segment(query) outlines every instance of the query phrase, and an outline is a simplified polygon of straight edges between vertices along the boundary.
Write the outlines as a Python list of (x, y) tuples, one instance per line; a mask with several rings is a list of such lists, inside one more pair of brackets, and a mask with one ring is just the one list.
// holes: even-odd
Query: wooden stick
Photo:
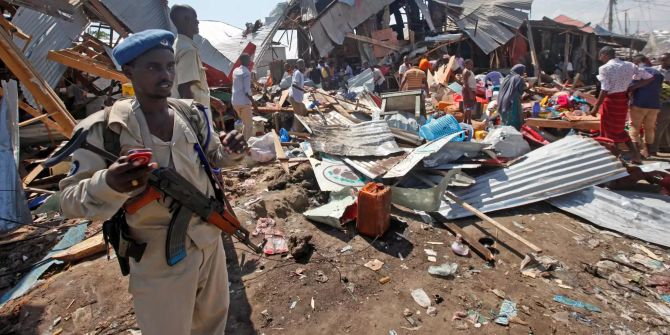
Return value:
[(444, 226), (453, 233), (460, 236), (464, 242), (474, 249), (475, 252), (485, 260), (490, 262), (495, 260), (495, 257), (490, 250), (485, 247), (476, 239), (466, 232), (459, 226), (452, 222), (448, 222), (441, 214), (437, 213), (430, 213), (431, 217)]
[(53, 191), (36, 188), (27, 187), (23, 189), (26, 191), (36, 193), (50, 194), (54, 194), (57, 192)]
[(444, 193), (448, 198), (455, 202), (462, 207), (474, 214), (481, 219), (493, 225), (512, 237), (523, 243), (537, 253), (541, 253), (542, 249), (538, 247), (504, 226), (490, 217), (478, 210), (455, 195), (448, 191)]
[(273, 128), (272, 133), (273, 131), (274, 148), (275, 146), (276, 156), (277, 160), (280, 162), (281, 166), (286, 173), (290, 173), (289, 169), (288, 160), (282, 147), (280, 139), (277, 133), (276, 133)]

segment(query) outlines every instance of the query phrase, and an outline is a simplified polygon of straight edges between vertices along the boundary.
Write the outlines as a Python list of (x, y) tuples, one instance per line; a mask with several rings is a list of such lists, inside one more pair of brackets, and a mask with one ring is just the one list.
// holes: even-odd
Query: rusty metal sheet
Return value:
[(374, 157), (352, 157), (344, 158), (344, 161), (350, 166), (370, 179), (375, 179), (386, 173), (407, 156), (407, 152), (399, 155), (384, 158)]

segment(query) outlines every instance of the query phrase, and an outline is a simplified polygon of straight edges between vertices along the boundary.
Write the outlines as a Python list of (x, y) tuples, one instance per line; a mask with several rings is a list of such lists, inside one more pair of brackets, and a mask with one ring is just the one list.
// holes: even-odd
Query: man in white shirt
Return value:
[(594, 115), (599, 112), (601, 113), (600, 122), (600, 135), (611, 140), (613, 143), (625, 143), (628, 147), (632, 155), (632, 162), (636, 164), (641, 164), (641, 156), (639, 150), (626, 131), (625, 126), (628, 114), (629, 99), (628, 94), (629, 87), (634, 80), (653, 80), (653, 76), (647, 72), (638, 68), (635, 64), (618, 59), (615, 54), (615, 50), (610, 47), (603, 47), (599, 53), (599, 60), (604, 63), (599, 69), (598, 79), (601, 83), (601, 90), (598, 99), (591, 112)]
[(241, 65), (233, 71), (233, 76), (232, 95), (231, 102), (238, 116), (242, 121), (244, 128), (243, 132), (245, 140), (247, 140), (253, 136), (253, 115), (252, 111), (253, 107), (253, 100), (251, 88), (251, 73), (248, 67), (250, 62), (250, 56), (247, 54), (241, 54), (240, 59)]
[(384, 90), (383, 85), (386, 79), (385, 78), (379, 66), (372, 66), (371, 69), (373, 72), (373, 79), (375, 87), (375, 93), (381, 94)]
[(295, 113), (299, 115), (306, 115), (307, 112), (306, 107), (303, 102), (305, 90), (304, 89), (304, 77), (303, 73), (305, 70), (305, 63), (303, 59), (299, 59), (296, 63), (296, 68), (293, 72), (292, 83), (291, 87), (289, 89), (289, 101), (291, 104)]
[(408, 55), (403, 57), (403, 62), (400, 66), (398, 72), (399, 78), (402, 78), (406, 72), (408, 70), (412, 68), (411, 64), (409, 61)]

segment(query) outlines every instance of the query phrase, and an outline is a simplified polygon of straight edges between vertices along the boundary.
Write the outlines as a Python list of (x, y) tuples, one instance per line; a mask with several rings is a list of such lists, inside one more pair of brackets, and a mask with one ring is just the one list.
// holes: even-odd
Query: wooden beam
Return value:
[(452, 222), (448, 222), (445, 218), (438, 213), (429, 213), (432, 217), (443, 225), (454, 234), (461, 237), (465, 243), (469, 245), (475, 252), (485, 260), (489, 262), (495, 261), (495, 257), (490, 250), (485, 247), (475, 238), (468, 233), (464, 231), (461, 227), (456, 224)]
[(445, 194), (446, 197), (455, 202), (460, 206), (464, 208), (472, 213), (481, 219), (491, 224), (515, 239), (529, 247), (532, 250), (537, 253), (542, 252), (542, 249), (536, 246), (521, 236), (512, 231), (498, 222), (475, 208), (455, 195), (448, 191)]
[(525, 120), (525, 124), (531, 126), (549, 128), (569, 129), (590, 130), (600, 130), (600, 121), (577, 121), (555, 120), (550, 120), (539, 118), (529, 118)]
[(3, 15), (0, 15), (0, 26), (4, 28), (10, 35), (18, 37), (24, 40), (29, 41), (32, 37), (21, 30), (21, 29), (6, 19), (5, 19)]
[[(122, 22), (117, 19), (115, 15), (108, 10), (106, 6), (105, 6), (97, 0), (88, 0), (85, 6), (91, 10), (98, 14), (99, 18), (106, 23), (123, 38), (127, 37), (129, 35), (130, 31)], [(112, 37), (110, 35), (110, 40)]]
[(398, 47), (366, 36), (358, 35), (351, 33), (347, 33), (346, 37), (348, 38), (375, 45), (388, 49), (395, 51), (399, 51), (401, 49)]
[(276, 156), (277, 160), (279, 161), (282, 167), (282, 168), (287, 174), (290, 173), (289, 168), (288, 159), (281, 145), (281, 142), (279, 137), (275, 130), (273, 128), (272, 132), (273, 134), (274, 148), (275, 146)]
[(41, 163), (31, 170), (27, 176), (23, 178), (23, 188), (25, 189), (45, 168)]
[(76, 244), (65, 250), (59, 252), (53, 255), (52, 254), (52, 258), (64, 261), (72, 262), (80, 260), (97, 254), (106, 251), (106, 245), (102, 234), (97, 234)]
[(0, 59), (14, 75), (33, 96), (37, 103), (43, 107), (49, 114), (53, 114), (53, 118), (62, 130), (63, 135), (69, 138), (76, 124), (75, 120), (70, 114), (63, 103), (57, 95), (30, 63), (13, 42), (11, 38), (4, 30), (0, 29)]
[(28, 125), (49, 117), (53, 115), (47, 114), (43, 114), (41, 115), (19, 123), (18, 124), (19, 127), (27, 126)]
[[(47, 127), (64, 135), (67, 136), (59, 126), (52, 120), (47, 117), (42, 117), (47, 114), (42, 113), (23, 101), (19, 101), (19, 108), (29, 114), (35, 118), (39, 118), (39, 121), (44, 122)], [(2, 88), (0, 88), (0, 96), (4, 95), (3, 94)]]
[(537, 83), (541, 83), (541, 69), (534, 42), (530, 20), (526, 20), (527, 27), (528, 41), (531, 55), (531, 59), (534, 69), (534, 74), (538, 79)]
[(118, 81), (122, 83), (130, 83), (129, 79), (122, 73), (114, 69), (110, 68), (108, 64), (96, 61), (92, 59), (66, 49), (67, 50), (49, 51), (48, 54), (47, 59), (54, 61), (75, 69), (103, 78)]

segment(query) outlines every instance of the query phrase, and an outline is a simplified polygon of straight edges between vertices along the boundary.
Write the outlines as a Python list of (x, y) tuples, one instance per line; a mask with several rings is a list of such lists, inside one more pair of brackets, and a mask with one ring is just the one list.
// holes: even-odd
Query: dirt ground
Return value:
[[(320, 192), (308, 164), (302, 164), (289, 176), (276, 166), (266, 166), (249, 170), (227, 171), (225, 179), (235, 211), (249, 230), (253, 231), (257, 217), (272, 217), (287, 235), (312, 235), (313, 250), (307, 259), (296, 260), (281, 256), (259, 257), (241, 245), (224, 238), (227, 253), (231, 298), (228, 328), (230, 334), (592, 334), (670, 334), (668, 323), (645, 303), (659, 303), (654, 289), (642, 288), (628, 289), (594, 276), (584, 269), (602, 259), (622, 254), (628, 257), (643, 253), (632, 244), (642, 244), (669, 265), (670, 255), (668, 250), (597, 228), (576, 217), (565, 214), (543, 202), (490, 214), (498, 221), (543, 249), (542, 254), (559, 260), (562, 267), (548, 273), (548, 278), (530, 278), (520, 274), (519, 265), (529, 248), (475, 218), (454, 221), (472, 236), (481, 237), (486, 233), (498, 238), (496, 260), (492, 267), (475, 254), (463, 258), (452, 253), (450, 245), (457, 238), (438, 223), (427, 224), (415, 214), (394, 208), (391, 230), (381, 238), (373, 239), (357, 235), (352, 224), (341, 230), (307, 221), (300, 213), (327, 201), (327, 196)], [(116, 261), (100, 256), (53, 270), (26, 295), (5, 305), (0, 312), (0, 334), (138, 334), (131, 298), (127, 291), (127, 278), (121, 276)], [(517, 304), (518, 314), (507, 327), (493, 323), (503, 301), (502, 296)], [(428, 267), (446, 262), (459, 264), (454, 278), (433, 277), (427, 271)], [(437, 311), (434, 317), (412, 299), (410, 292), (420, 287), (427, 293)], [(555, 294), (596, 305), (602, 312), (592, 312), (553, 301)], [(1, 247), (2, 259), (27, 245), (37, 249), (32, 242), (24, 241)], [(453, 318), (456, 313), (480, 314), (476, 322)], [(363, 264), (375, 259), (385, 263), (377, 272), (367, 268)], [(47, 250), (56, 242), (55, 238), (39, 238)], [(430, 262), (424, 249), (433, 249), (438, 262)], [(653, 271), (637, 263), (647, 279)], [(28, 264), (41, 256), (37, 255), (24, 262)], [(384, 276), (391, 279), (386, 283), (379, 282)], [(352, 250), (342, 252), (349, 245)]]

